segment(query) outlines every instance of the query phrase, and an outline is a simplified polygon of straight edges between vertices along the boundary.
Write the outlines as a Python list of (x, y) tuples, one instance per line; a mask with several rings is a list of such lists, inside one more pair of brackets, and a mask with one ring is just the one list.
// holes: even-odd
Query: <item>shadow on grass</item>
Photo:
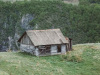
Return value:
[(36, 57), (36, 56), (26, 52), (18, 52), (17, 54), (18, 56), (27, 57)]
[[(21, 57), (28, 58), (40, 59), (44, 59), (48, 61), (55, 61), (56, 58), (56, 61), (60, 61), (61, 60), (60, 55), (54, 55), (42, 56), (37, 57), (37, 56), (29, 54), (31, 53), (23, 52), (19, 52), (17, 53), (16, 54), (16, 55)], [(49, 58), (49, 59), (48, 60), (48, 58)]]

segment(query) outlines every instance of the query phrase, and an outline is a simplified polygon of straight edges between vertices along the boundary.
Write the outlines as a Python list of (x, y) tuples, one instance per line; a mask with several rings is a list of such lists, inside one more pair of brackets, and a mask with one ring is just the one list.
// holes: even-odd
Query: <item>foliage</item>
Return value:
[(80, 0), (80, 2), (85, 2), (88, 3), (86, 2), (93, 3), (100, 3), (100, 0)]
[(91, 3), (100, 3), (100, 0), (87, 0)]
[(0, 1), (0, 32), (3, 32), (1, 33), (0, 34), (0, 41), (5, 40), (7, 40), (7, 37), (12, 35), (13, 39), (16, 32), (21, 35), (21, 34), (26, 30), (21, 27), (21, 22), (22, 16), (28, 13), (29, 14), (35, 15), (33, 20), (29, 22), (30, 26), (31, 26), (35, 28), (36, 25), (38, 25), (38, 28), (36, 29), (47, 29), (56, 28), (60, 28), (64, 35), (73, 39), (73, 44), (80, 43), (92, 42), (96, 42), (100, 41), (100, 22), (100, 5), (98, 4), (91, 4), (87, 2), (86, 1), (86, 0), (79, 2), (81, 3), (77, 6), (74, 5), (74, 6), (70, 4), (66, 4), (60, 1), (61, 0), (55, 1), (57, 0), (52, 1), (48, 0), (49, 1), (37, 1), (31, 0), (33, 1), (17, 1), (13, 3), (9, 2), (4, 2)]

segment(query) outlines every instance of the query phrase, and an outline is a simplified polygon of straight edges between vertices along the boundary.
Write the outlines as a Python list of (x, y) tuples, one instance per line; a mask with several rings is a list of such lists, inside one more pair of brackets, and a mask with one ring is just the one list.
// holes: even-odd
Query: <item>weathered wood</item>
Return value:
[(22, 39), (21, 40), (21, 44), (32, 45), (33, 45), (30, 39), (27, 35), (24, 35)]
[(52, 45), (51, 48), (51, 54), (56, 54), (57, 52), (57, 45)]
[(66, 45), (61, 45), (61, 51), (62, 53), (66, 53)]
[(65, 51), (69, 51), (72, 50), (72, 39), (71, 38), (67, 38), (66, 36), (66, 41), (67, 39), (69, 43), (66, 44), (67, 50)]
[(69, 37), (70, 41), (70, 50), (72, 50), (72, 39), (70, 38)]
[(19, 43), (20, 41), (21, 46), (20, 44), (20, 49), (26, 52), (28, 52), (37, 56), (50, 54), (51, 55), (55, 55), (61, 53), (59, 54), (63, 53), (62, 54), (66, 53), (66, 51), (68, 51), (72, 49), (72, 41), (71, 40), (73, 39), (69, 38), (65, 39), (65, 38), (61, 32), (60, 29), (56, 29), (50, 30), (52, 29), (48, 30), (30, 30), (26, 31), (18, 41)]
[[(65, 38), (60, 30), (61, 29), (50, 29), (48, 30), (29, 30), (24, 33), (23, 37), (22, 37), (17, 41), (20, 42), (22, 38), (23, 39), (26, 40), (23, 38), (28, 38), (26, 37), (25, 36), (25, 35), (30, 36), (29, 37), (31, 40), (33, 44), (34, 42), (34, 46), (47, 45), (60, 44), (65, 44), (69, 42), (65, 39)], [(26, 43), (25, 40), (24, 43)], [(27, 34), (25, 34), (25, 33), (26, 33)]]

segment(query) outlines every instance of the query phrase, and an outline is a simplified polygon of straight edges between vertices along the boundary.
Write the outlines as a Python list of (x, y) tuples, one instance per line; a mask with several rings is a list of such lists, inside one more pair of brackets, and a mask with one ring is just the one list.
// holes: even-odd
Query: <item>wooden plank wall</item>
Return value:
[(57, 52), (57, 45), (52, 45), (51, 48), (51, 54), (56, 54)]
[(24, 35), (22, 39), (21, 40), (21, 44), (32, 45), (33, 45), (30, 39), (27, 35)]
[(66, 45), (61, 45), (61, 53), (66, 53)]

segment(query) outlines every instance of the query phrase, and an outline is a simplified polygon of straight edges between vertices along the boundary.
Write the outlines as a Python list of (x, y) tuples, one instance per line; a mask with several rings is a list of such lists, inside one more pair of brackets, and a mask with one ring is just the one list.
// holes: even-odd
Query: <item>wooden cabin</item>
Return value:
[(67, 48), (69, 43), (69, 40), (65, 40), (67, 39), (65, 38), (60, 30), (61, 29), (49, 29), (47, 30), (29, 30), (25, 32), (24, 33), (20, 38), (18, 41), (19, 43), (20, 41), (20, 50), (31, 53), (32, 55), (41, 56), (50, 55), (54, 55), (59, 54), (66, 53), (66, 51), (70, 51), (68, 49), (70, 48)]

